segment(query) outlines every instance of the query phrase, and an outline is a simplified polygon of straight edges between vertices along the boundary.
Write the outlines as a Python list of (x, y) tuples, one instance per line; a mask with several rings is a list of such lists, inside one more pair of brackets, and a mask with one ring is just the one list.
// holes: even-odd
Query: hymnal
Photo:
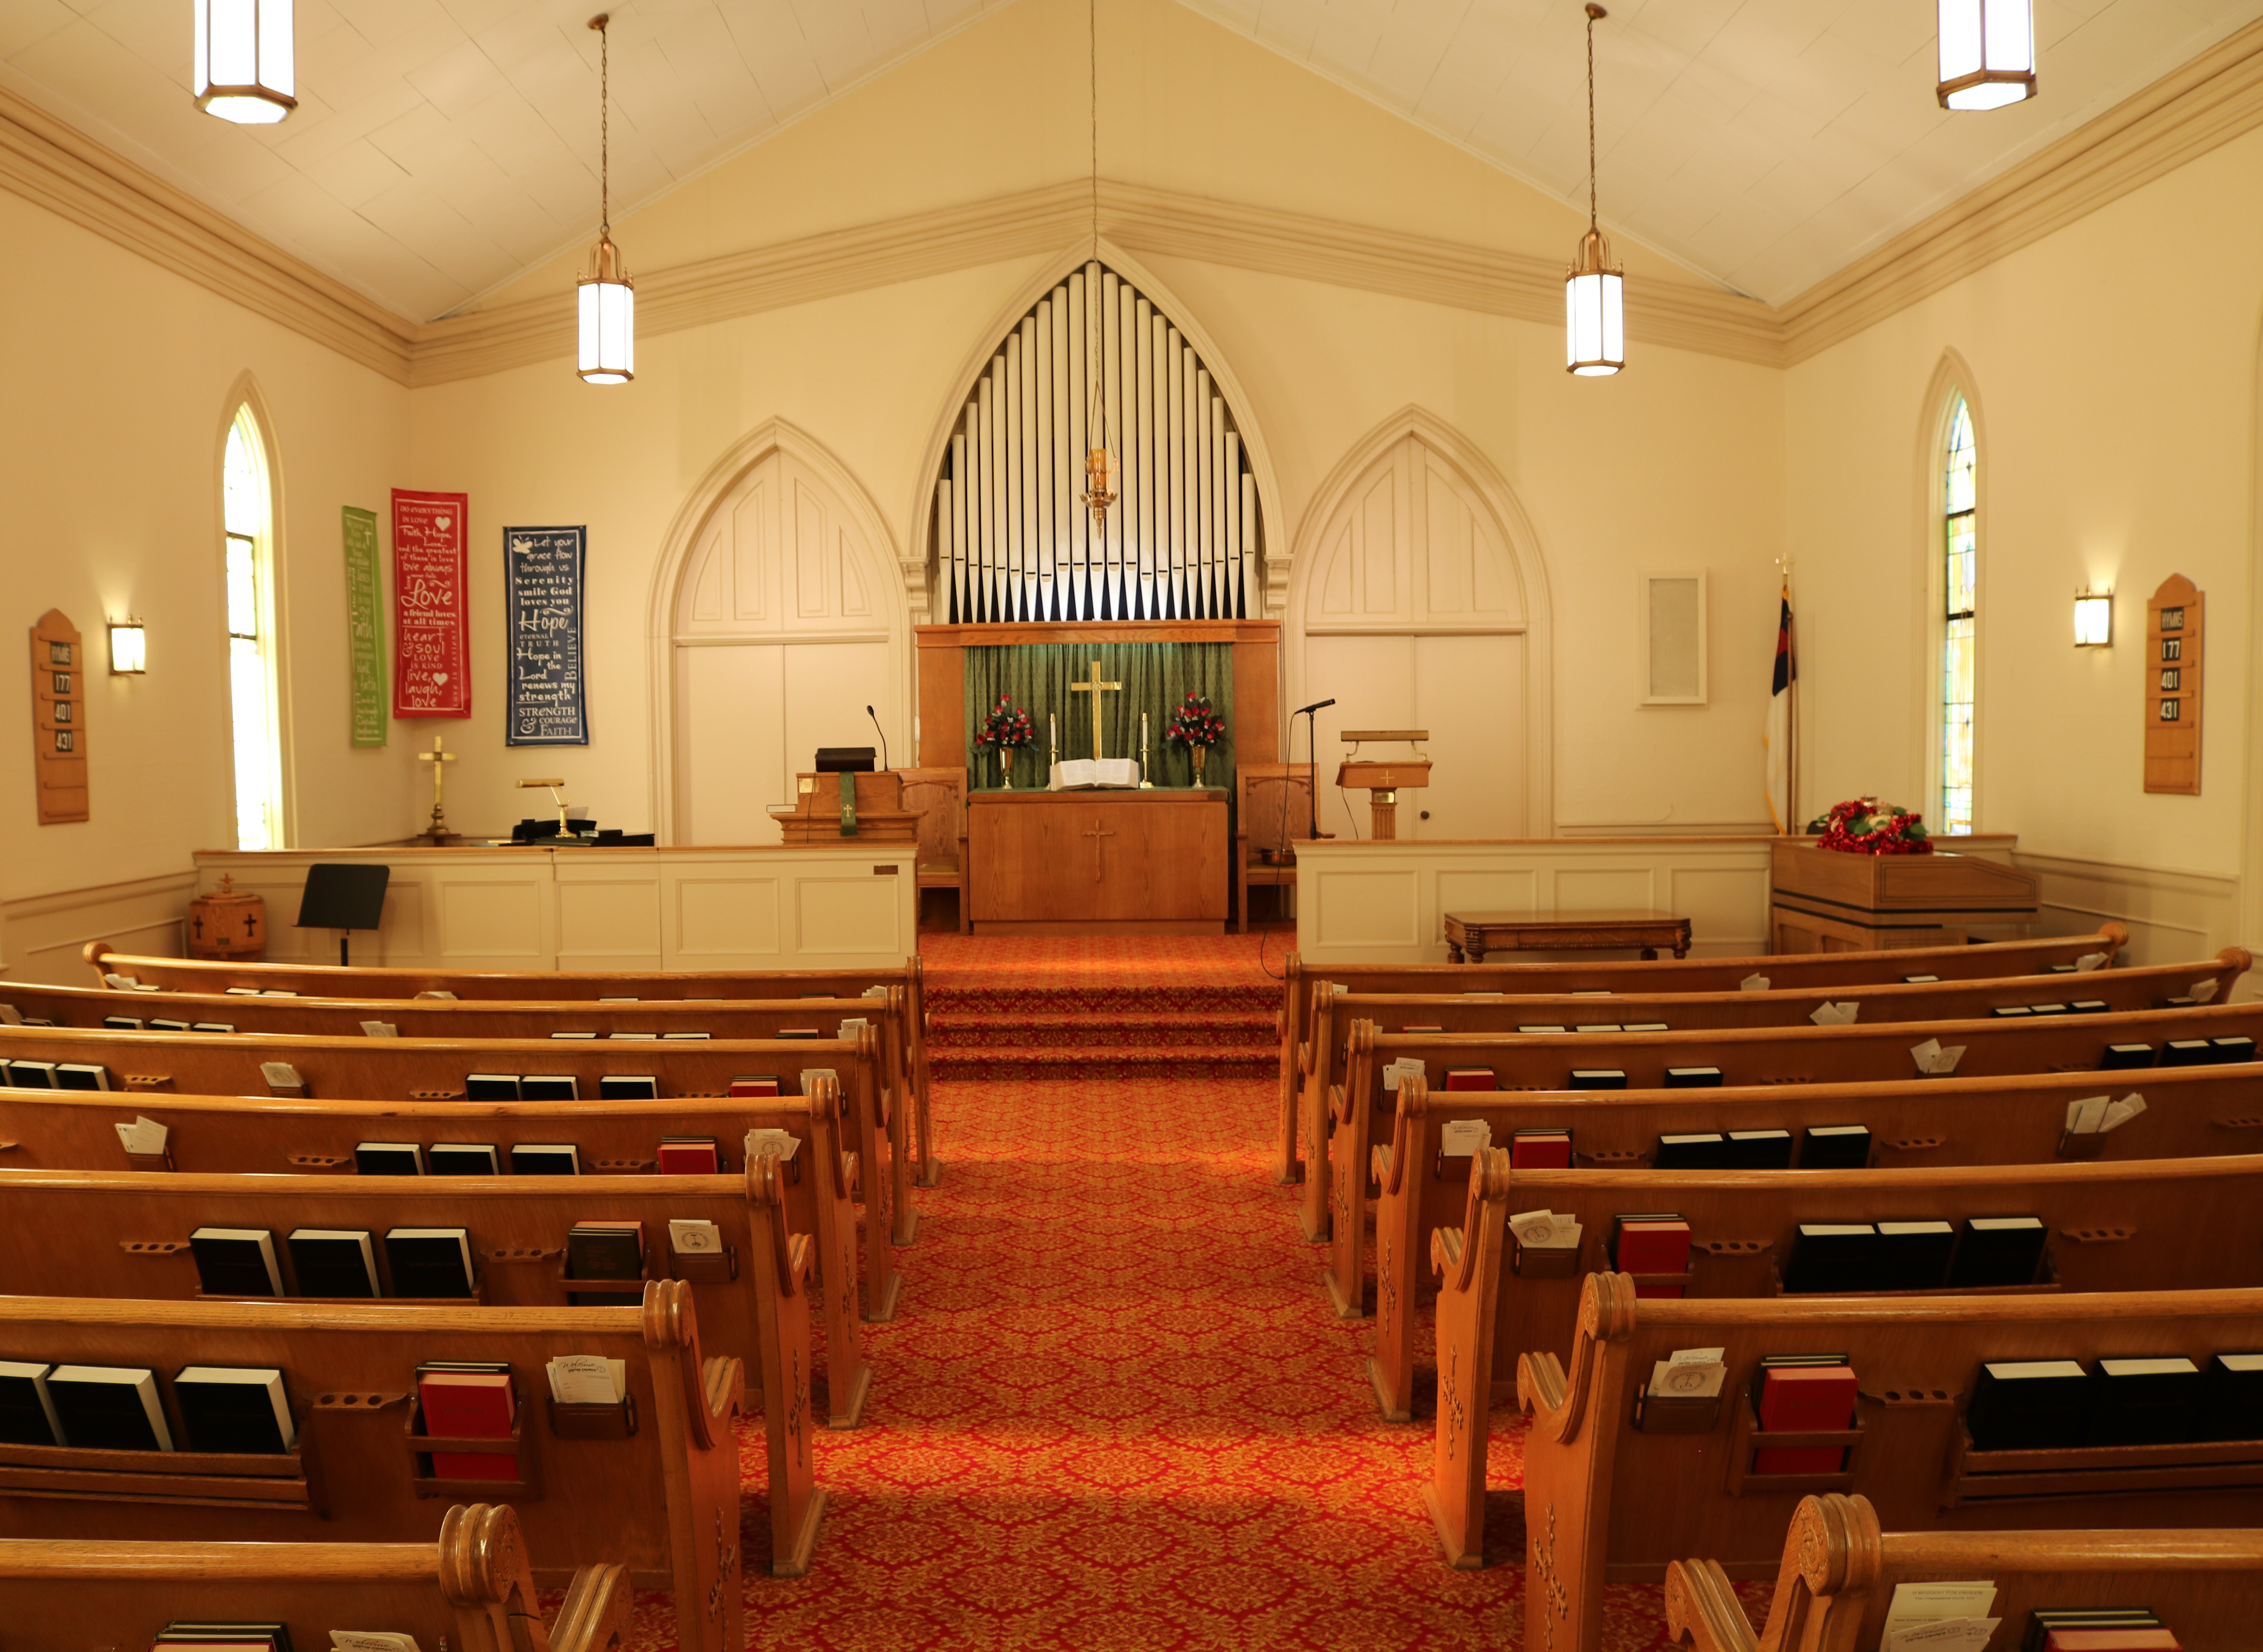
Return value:
[(116, 1015), (104, 1017), (101, 1025), (107, 1030), (145, 1030), (145, 1023), (141, 1018)]
[(2019, 1286), (2035, 1283), (2042, 1267), (2050, 1230), (2034, 1215), (1969, 1218), (1947, 1282), (1953, 1288)]
[(1628, 1087), (1626, 1074), (1623, 1069), (1573, 1069), (1570, 1076), (1568, 1088), (1575, 1090), (1623, 1090)]
[(199, 1022), (192, 1024), (191, 1031), (199, 1032), (234, 1034), (238, 1030), (234, 1024)]
[(493, 1143), (435, 1142), (429, 1148), (428, 1158), (430, 1172), (435, 1175), (491, 1175), (498, 1173), (500, 1167), (496, 1147)]
[(1844, 1293), (1871, 1289), (1876, 1272), (1878, 1233), (1870, 1223), (1805, 1223), (1798, 1226), (1791, 1253), (1782, 1270), (1782, 1288), (1786, 1293)]
[(519, 1081), (520, 1098), (530, 1102), (575, 1101), (580, 1099), (576, 1077), (573, 1075), (530, 1074), (522, 1076)]
[(821, 1029), (814, 1027), (804, 1028), (785, 1028), (778, 1030), (774, 1036), (780, 1040), (814, 1040), (823, 1038)]
[(2072, 1003), (2070, 1007), (2071, 1012), (2080, 1014), (2106, 1013), (2109, 1008), (2108, 1002), (2101, 1000), (2079, 1000)]
[(2204, 1039), (2171, 1040), (2163, 1047), (2160, 1063), (2164, 1068), (2169, 1068), (2210, 1064), (2216, 1058), (2210, 1040)]
[(1521, 1024), (1516, 1030), (1522, 1034), (1559, 1034), (1569, 1031), (1565, 1025), (1551, 1024)]
[(182, 1619), (170, 1622), (155, 1636), (154, 1646), (174, 1648), (176, 1652), (292, 1652), (292, 1643), (287, 1627), (280, 1622), (226, 1622)]
[(2102, 1358), (2096, 1366), (2086, 1442), (2094, 1446), (2128, 1446), (2182, 1443), (2194, 1439), (2205, 1419), (2206, 1379), (2195, 1362), (2181, 1357)]
[(49, 1090), (57, 1088), (54, 1076), (56, 1063), (37, 1061), (12, 1060), (6, 1063), (8, 1080), (12, 1087)]
[[(417, 1368), (417, 1390), (426, 1437), (509, 1439), (516, 1413), (516, 1399), (508, 1366), (499, 1370), (452, 1369), (433, 1361)], [(519, 1472), (514, 1454), (435, 1452), (430, 1456), (434, 1478), (467, 1480), (517, 1480)]]
[(1574, 1031), (1580, 1033), (1619, 1033), (1626, 1030), (1619, 1024), (1575, 1024)]
[(172, 1385), (192, 1451), (216, 1453), (280, 1453), (290, 1451), (297, 1437), (279, 1369), (189, 1366), (178, 1372)]
[(466, 1076), (466, 1100), (479, 1101), (512, 1101), (522, 1099), (520, 1076), (473, 1073)]
[[(1851, 1428), (1858, 1385), (1855, 1374), (1843, 1359), (1833, 1364), (1777, 1365), (1761, 1361), (1755, 1399), (1761, 1428), (1770, 1432), (1830, 1432)], [(1752, 1470), (1756, 1474), (1835, 1474), (1844, 1469), (1845, 1446), (1767, 1446), (1756, 1450)]]
[(363, 1141), (357, 1144), (355, 1150), (355, 1165), (358, 1173), (363, 1175), (420, 1175), (424, 1172), (422, 1145), (407, 1142)]
[(219, 1297), (279, 1297), (284, 1293), (271, 1230), (203, 1227), (192, 1232), (190, 1243), (203, 1295)]
[[(1612, 1265), (1617, 1271), (1637, 1275), (1670, 1275), (1688, 1272), (1691, 1239), (1690, 1227), (1676, 1212), (1615, 1215), (1610, 1252)], [(1681, 1283), (1639, 1284), (1635, 1291), (1638, 1297), (1679, 1298), (1686, 1293)]]
[(47, 1363), (0, 1360), (0, 1444), (51, 1446), (65, 1443), (46, 1380), (52, 1368)]
[(716, 1174), (721, 1170), (719, 1144), (716, 1137), (668, 1136), (662, 1138), (657, 1152), (656, 1170), (662, 1174)]
[(598, 1032), (592, 1031), (553, 1031), (548, 1036), (554, 1040), (595, 1040), (600, 1036)]
[(60, 1090), (108, 1091), (111, 1088), (107, 1069), (97, 1064), (65, 1062), (57, 1064), (55, 1070), (55, 1085)]
[(1532, 1127), (1514, 1130), (1510, 1140), (1511, 1166), (1516, 1169), (1569, 1169), (1572, 1163), (1573, 1139), (1570, 1131), (1562, 1128)]
[(2035, 1017), (2052, 1017), (2075, 1013), (2076, 1006), (2064, 1003), (2048, 1003), (2031, 1005), (2032, 1012)]
[(1990, 1451), (2067, 1447), (2081, 1445), (2092, 1393), (2091, 1379), (2079, 1362), (2070, 1359), (1985, 1363), (1975, 1382), (1964, 1420), (1977, 1450)]
[(48, 1373), (46, 1387), (66, 1444), (72, 1447), (170, 1452), (175, 1449), (159, 1401), (154, 1373), (148, 1369), (60, 1365)]
[[(641, 1221), (593, 1220), (575, 1222), (568, 1234), (566, 1278), (570, 1280), (634, 1280), (644, 1276), (644, 1250)], [(568, 1292), (568, 1303), (576, 1306), (623, 1306), (627, 1300), (622, 1293)]]
[(633, 996), (601, 996), (594, 1001), (600, 1003), (637, 1003), (641, 1001), (639, 997)]
[(1628, 1033), (1648, 1033), (1667, 1032), (1671, 1030), (1667, 1023), (1662, 1022), (1624, 1023), (1622, 1030)]
[(2020, 1652), (2045, 1652), (2053, 1630), (2144, 1629), (2158, 1627), (2159, 1620), (2150, 1610), (2141, 1607), (2081, 1608), (2037, 1607), (2031, 1612)]
[(1935, 975), (1927, 974), (1908, 975), (1902, 978), (1905, 984), (1928, 984), (1939, 982), (1941, 978)]
[(712, 1034), (703, 1031), (665, 1032), (661, 1036), (663, 1040), (710, 1040)]
[(720, 1254), (723, 1248), (719, 1228), (712, 1221), (703, 1219), (671, 1219), (669, 1225), (670, 1249), (678, 1255)]
[(510, 1172), (515, 1175), (576, 1175), (580, 1173), (577, 1147), (569, 1143), (521, 1143), (512, 1145), (510, 1150)]
[(605, 1075), (599, 1078), (599, 1096), (601, 1099), (638, 1100), (655, 1100), (660, 1098), (658, 1078), (651, 1076)]
[(414, 1635), (406, 1633), (330, 1629), (330, 1652), (423, 1652)]
[(2142, 1043), (2116, 1043), (2107, 1046), (2100, 1064), (2100, 1070), (2113, 1070), (2130, 1069), (2149, 1068), (2153, 1065), (2155, 1054), (2151, 1046)]
[(1991, 1011), (1992, 1017), (2004, 1018), (2032, 1017), (2034, 1011), (2029, 1005), (2002, 1005), (1993, 1007)]
[(660, 1035), (656, 1032), (649, 1031), (613, 1031), (605, 1035), (609, 1041), (657, 1041)]
[(1718, 1132), (1660, 1134), (1653, 1154), (1652, 1167), (1662, 1170), (1710, 1170), (1720, 1167), (1726, 1139)]
[(777, 1075), (735, 1076), (730, 1082), (727, 1093), (731, 1097), (777, 1096), (781, 1094), (782, 1079)]
[(2255, 1040), (2244, 1034), (2214, 1038), (2210, 1041), (2214, 1061), (2220, 1063), (2246, 1063), (2255, 1061)]
[(1871, 1133), (1866, 1126), (1858, 1125), (1810, 1127), (1804, 1133), (1798, 1164), (1802, 1169), (1862, 1169), (1869, 1167), (1872, 1146)]
[(1772, 1128), (1753, 1130), (1732, 1130), (1727, 1133), (1723, 1164), (1726, 1168), (1737, 1170), (1762, 1169), (1788, 1169), (1791, 1167), (1795, 1141), (1789, 1129)]
[(286, 1238), (299, 1296), (372, 1300), (380, 1294), (372, 1235), (368, 1230), (340, 1230), (305, 1228), (293, 1230)]
[(192, 1024), (189, 1021), (169, 1018), (150, 1018), (149, 1030), (173, 1032), (187, 1032), (192, 1030)]
[(1717, 1088), (1723, 1084), (1722, 1070), (1717, 1066), (1683, 1066), (1666, 1069), (1664, 1088), (1672, 1089), (1695, 1088)]
[(1925, 1291), (1939, 1289), (1946, 1278), (1956, 1247), (1956, 1231), (1951, 1222), (1938, 1220), (1882, 1221), (1876, 1224), (1878, 1236), (1874, 1289), (1891, 1291)]
[(406, 1298), (467, 1298), (474, 1295), (474, 1279), (467, 1232), (462, 1228), (396, 1228), (385, 1234), (385, 1250), (394, 1295)]
[(2044, 1652), (2182, 1652), (2182, 1644), (2172, 1631), (2161, 1627), (2058, 1627), (2047, 1632), (2043, 1643)]
[(2220, 1440), (2250, 1440), (2263, 1437), (2263, 1352), (2221, 1352), (2210, 1363), (2207, 1375), (2208, 1409), (2203, 1438)]
[(1497, 1079), (1493, 1069), (1479, 1067), (1448, 1067), (1443, 1071), (1443, 1089), (1449, 1091), (1491, 1091), (1497, 1089)]

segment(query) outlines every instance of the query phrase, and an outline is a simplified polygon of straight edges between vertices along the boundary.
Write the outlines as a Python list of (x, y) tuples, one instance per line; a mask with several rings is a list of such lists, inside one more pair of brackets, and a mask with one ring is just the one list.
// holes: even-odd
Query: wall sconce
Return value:
[(2079, 647), (2108, 647), (2111, 643), (2112, 592), (2092, 592), (2086, 590), (2076, 594), (2074, 607), (2075, 644)]
[(108, 630), (111, 675), (138, 675), (146, 673), (146, 627), (139, 618), (129, 618), (124, 620), (109, 620)]

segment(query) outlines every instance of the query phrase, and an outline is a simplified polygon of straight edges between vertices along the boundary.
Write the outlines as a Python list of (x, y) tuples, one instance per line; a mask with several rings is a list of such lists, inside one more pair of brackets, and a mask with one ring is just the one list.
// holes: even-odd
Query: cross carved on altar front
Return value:
[(1092, 757), (1096, 761), (1105, 757), (1103, 743), (1103, 706), (1100, 696), (1104, 692), (1118, 692), (1124, 686), (1119, 682), (1105, 682), (1101, 679), (1099, 663), (1095, 660), (1089, 663), (1091, 676), (1090, 681), (1072, 681), (1072, 692), (1090, 692), (1093, 718), (1094, 748)]

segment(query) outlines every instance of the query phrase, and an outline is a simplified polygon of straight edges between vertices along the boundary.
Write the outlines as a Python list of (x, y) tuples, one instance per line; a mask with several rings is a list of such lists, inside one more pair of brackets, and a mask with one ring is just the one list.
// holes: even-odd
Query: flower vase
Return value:
[(1204, 771), (1209, 747), (1202, 745), (1190, 746), (1190, 753), (1195, 786), (1201, 787), (1204, 783)]
[(1015, 749), (1001, 746), (998, 752), (1001, 778), (1001, 784), (1004, 789), (1014, 789), (1011, 776)]

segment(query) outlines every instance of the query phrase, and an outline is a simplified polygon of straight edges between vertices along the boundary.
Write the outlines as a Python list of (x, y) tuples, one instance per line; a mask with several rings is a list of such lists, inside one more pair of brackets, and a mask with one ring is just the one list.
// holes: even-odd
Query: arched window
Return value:
[(1935, 830), (1961, 835), (1975, 830), (1975, 716), (1977, 699), (1977, 460), (1973, 421), (1964, 395), (1954, 392), (1947, 417), (1941, 515), (1942, 598), (1939, 728), (1939, 790), (1934, 814)]
[(268, 850), (285, 846), (277, 692), (273, 588), (273, 497), (269, 461), (249, 405), (239, 409), (227, 436), (222, 474), (228, 660), (236, 843), (239, 850)]

